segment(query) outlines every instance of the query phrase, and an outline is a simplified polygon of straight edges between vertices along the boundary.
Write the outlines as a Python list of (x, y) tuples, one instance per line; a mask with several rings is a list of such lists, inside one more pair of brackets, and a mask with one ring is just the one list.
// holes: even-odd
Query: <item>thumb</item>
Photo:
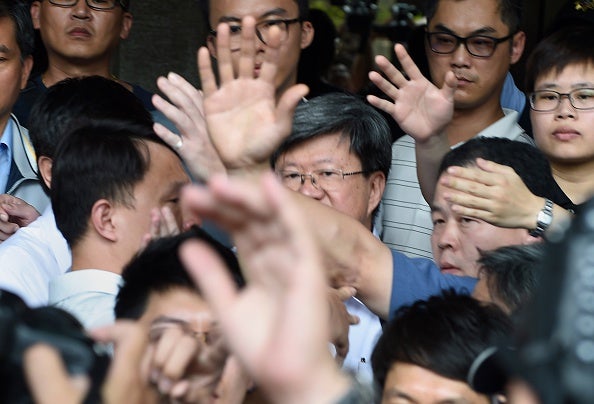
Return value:
[(445, 97), (453, 103), (454, 99), (455, 90), (457, 89), (457, 80), (453, 71), (448, 71), (445, 76), (444, 83), (444, 85), (441, 90), (444, 93)]
[(25, 377), (30, 390), (35, 402), (42, 404), (62, 403), (69, 404), (77, 404), (82, 402), (88, 391), (90, 386), (90, 381), (86, 375), (71, 376), (68, 374), (59, 352), (53, 347), (43, 344), (36, 344), (26, 350), (24, 354), (23, 361)]

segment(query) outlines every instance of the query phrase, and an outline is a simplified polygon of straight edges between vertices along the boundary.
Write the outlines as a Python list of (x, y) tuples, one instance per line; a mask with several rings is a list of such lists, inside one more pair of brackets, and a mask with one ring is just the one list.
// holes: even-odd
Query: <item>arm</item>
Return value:
[(349, 388), (348, 378), (341, 374), (327, 348), (329, 336), (328, 322), (327, 287), (322, 269), (321, 252), (311, 235), (302, 210), (294, 204), (288, 191), (270, 174), (256, 184), (249, 181), (229, 181), (223, 178), (212, 178), (208, 189), (193, 187), (186, 188), (182, 196), (182, 203), (213, 219), (233, 235), (242, 267), (249, 284), (239, 292), (226, 272), (220, 259), (210, 248), (199, 242), (187, 242), (181, 249), (181, 258), (202, 291), (217, 317), (231, 351), (237, 356), (256, 383), (273, 402), (294, 403), (310, 402), (329, 403), (336, 402)]
[[(452, 209), (461, 215), (475, 217), (500, 227), (535, 229), (537, 224), (537, 215), (544, 205), (544, 198), (533, 195), (512, 168), (479, 158), (476, 163), (477, 167), (450, 167), (440, 181), (448, 190), (445, 199), (453, 203)], [(558, 205), (554, 205), (553, 212), (553, 221), (544, 234), (548, 235), (560, 229), (564, 228), (567, 221), (571, 219), (572, 214)]]
[(391, 99), (391, 101), (368, 95), (368, 101), (373, 105), (391, 115), (402, 129), (415, 139), (417, 159), (417, 173), (423, 195), (427, 201), (432, 201), (434, 188), (437, 181), (439, 165), (444, 156), (449, 150), (449, 143), (444, 131), (447, 125), (452, 119), (454, 108), (454, 93), (456, 89), (456, 81), (454, 73), (450, 71), (446, 75), (443, 88), (439, 89), (423, 76), (402, 45), (396, 44), (394, 50), (405, 74), (403, 74), (383, 56), (378, 56), (375, 61), (387, 78), (376, 72), (369, 72), (370, 80)]

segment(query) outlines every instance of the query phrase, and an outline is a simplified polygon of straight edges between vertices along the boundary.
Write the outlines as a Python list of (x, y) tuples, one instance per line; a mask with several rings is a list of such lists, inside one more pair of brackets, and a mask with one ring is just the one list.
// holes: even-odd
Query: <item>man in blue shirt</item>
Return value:
[[(34, 152), (29, 140), (28, 133), (11, 114), (12, 109), (19, 95), (20, 90), (26, 85), (33, 63), (32, 54), (34, 43), (32, 22), (26, 5), (16, 0), (11, 0), (0, 3), (0, 87), (2, 91), (0, 95), (0, 194), (9, 194), (23, 200), (34, 207), (38, 212), (43, 210), (48, 202), (48, 198), (40, 186), (36, 173), (37, 169)], [(0, 232), (9, 219), (5, 211), (0, 210)], [(15, 200), (4, 195), (0, 201)]]

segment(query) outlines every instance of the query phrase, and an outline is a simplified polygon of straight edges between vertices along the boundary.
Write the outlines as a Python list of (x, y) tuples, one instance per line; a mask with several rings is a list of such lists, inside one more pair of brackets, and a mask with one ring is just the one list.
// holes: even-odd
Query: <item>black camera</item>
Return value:
[(84, 403), (101, 403), (100, 390), (110, 362), (110, 357), (102, 345), (97, 344), (85, 334), (82, 325), (70, 314), (60, 309), (52, 307), (29, 308), (18, 296), (0, 289), (0, 402), (21, 404), (33, 402), (23, 371), (23, 355), (27, 348), (38, 343), (43, 343), (53, 347), (59, 351), (68, 372), (72, 375), (87, 374), (91, 381), (91, 387)]

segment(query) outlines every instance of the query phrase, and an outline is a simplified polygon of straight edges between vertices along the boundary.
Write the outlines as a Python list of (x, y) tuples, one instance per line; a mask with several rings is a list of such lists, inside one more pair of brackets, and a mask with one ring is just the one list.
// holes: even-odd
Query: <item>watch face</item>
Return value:
[(552, 215), (549, 211), (543, 210), (541, 210), (538, 214), (537, 219), (538, 225), (541, 226), (547, 226), (551, 224), (552, 220)]

